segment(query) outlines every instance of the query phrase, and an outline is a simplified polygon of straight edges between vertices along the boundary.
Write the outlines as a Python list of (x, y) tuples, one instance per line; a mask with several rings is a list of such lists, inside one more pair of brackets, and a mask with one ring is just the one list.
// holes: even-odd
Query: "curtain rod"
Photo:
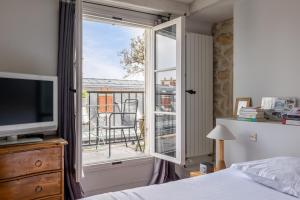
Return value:
[(89, 4), (98, 5), (106, 7), (120, 9), (133, 12), (145, 14), (151, 15), (159, 17), (163, 17), (168, 18), (169, 21), (170, 19), (171, 14), (170, 14), (167, 16), (157, 14), (149, 13), (141, 11), (134, 10), (126, 8), (123, 8), (115, 6), (107, 5), (99, 3), (87, 1), (84, 0), (81, 2)]

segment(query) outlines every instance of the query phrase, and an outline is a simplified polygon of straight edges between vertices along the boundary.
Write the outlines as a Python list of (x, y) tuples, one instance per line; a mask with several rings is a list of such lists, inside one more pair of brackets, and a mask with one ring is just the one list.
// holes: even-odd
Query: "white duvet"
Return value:
[(279, 192), (259, 184), (251, 180), (248, 176), (237, 170), (232, 168), (230, 168), (225, 170), (207, 175), (196, 177), (159, 185), (155, 185), (137, 188), (94, 196), (86, 198), (84, 200), (298, 200), (298, 198)]

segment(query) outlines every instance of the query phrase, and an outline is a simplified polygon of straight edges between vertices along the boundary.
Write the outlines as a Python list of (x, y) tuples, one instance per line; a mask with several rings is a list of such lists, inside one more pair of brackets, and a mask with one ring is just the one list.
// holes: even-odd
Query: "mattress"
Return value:
[(92, 196), (83, 199), (87, 200), (299, 200), (298, 198), (279, 192), (259, 184), (251, 180), (248, 176), (237, 170), (229, 167), (229, 169), (206, 175), (190, 178), (168, 183), (137, 188), (115, 192)]

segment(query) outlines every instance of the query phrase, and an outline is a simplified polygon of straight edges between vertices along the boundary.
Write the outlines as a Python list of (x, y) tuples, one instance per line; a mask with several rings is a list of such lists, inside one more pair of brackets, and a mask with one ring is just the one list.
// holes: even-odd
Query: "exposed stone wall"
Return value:
[(214, 66), (214, 118), (221, 117), (225, 117), (232, 116), (233, 110), (233, 20), (231, 19), (223, 22), (218, 23), (213, 26), (212, 31), (214, 44), (214, 58), (213, 56)]

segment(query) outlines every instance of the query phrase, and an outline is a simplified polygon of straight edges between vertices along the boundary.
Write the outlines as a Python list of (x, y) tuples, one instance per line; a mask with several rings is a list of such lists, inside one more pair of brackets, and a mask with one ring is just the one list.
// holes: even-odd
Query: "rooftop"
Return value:
[(132, 91), (133, 89), (136, 91), (144, 91), (144, 81), (133, 80), (107, 79), (88, 78), (84, 78), (83, 81), (83, 89), (87, 90), (88, 91)]

